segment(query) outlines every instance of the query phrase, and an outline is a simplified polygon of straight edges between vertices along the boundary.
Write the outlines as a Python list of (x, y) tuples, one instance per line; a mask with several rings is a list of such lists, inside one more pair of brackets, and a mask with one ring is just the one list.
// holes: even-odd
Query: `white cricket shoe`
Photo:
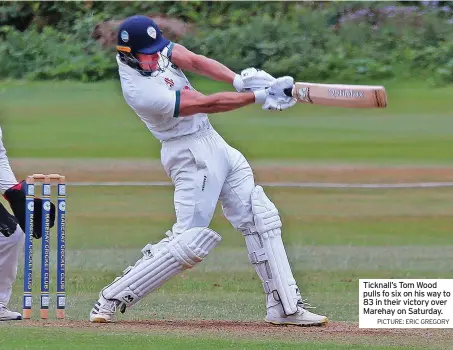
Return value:
[(308, 326), (322, 326), (327, 324), (328, 320), (326, 316), (318, 315), (307, 310), (307, 308), (313, 308), (308, 305), (301, 303), (298, 307), (298, 311), (291, 315), (285, 315), (283, 308), (281, 304), (279, 304), (272, 306), (267, 309), (267, 313), (265, 321), (276, 325), (285, 325)]
[(115, 314), (120, 303), (119, 301), (115, 300), (110, 300), (106, 299), (101, 295), (99, 299), (93, 308), (90, 313), (90, 322), (95, 323), (108, 323), (115, 322)]
[(1, 304), (0, 305), (0, 321), (1, 321), (22, 320), (22, 316), (21, 314), (17, 312), (11, 311), (5, 306)]

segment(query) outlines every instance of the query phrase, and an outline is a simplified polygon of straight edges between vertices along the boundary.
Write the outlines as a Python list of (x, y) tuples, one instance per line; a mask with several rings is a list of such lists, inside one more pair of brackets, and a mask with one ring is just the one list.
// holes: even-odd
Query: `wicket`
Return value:
[(40, 307), (40, 315), (41, 319), (47, 319), (48, 315), (50, 300), (49, 292), (50, 278), (50, 226), (51, 188), (52, 180), (57, 181), (57, 212), (56, 216), (57, 236), (57, 278), (56, 301), (56, 317), (62, 320), (65, 316), (66, 297), (65, 292), (65, 264), (66, 242), (66, 189), (65, 176), (57, 174), (34, 174), (27, 177), (26, 184), (26, 200), (25, 247), (23, 309), (23, 319), (30, 319), (32, 315), (32, 301), (33, 297), (32, 293), (33, 275), (33, 226), (34, 208), (35, 182), (42, 182), (42, 220), (41, 265), (41, 284)]

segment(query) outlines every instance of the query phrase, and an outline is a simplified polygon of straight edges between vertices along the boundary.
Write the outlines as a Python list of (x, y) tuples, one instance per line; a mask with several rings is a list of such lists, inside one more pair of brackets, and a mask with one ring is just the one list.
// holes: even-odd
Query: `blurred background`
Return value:
[(223, 2), (214, 1), (146, 2), (122, 1), (108, 2), (94, 1), (2, 2), (0, 16), (1, 36), (0, 57), (0, 73), (3, 78), (28, 79), (74, 79), (82, 81), (94, 81), (116, 78), (116, 62), (106, 53), (114, 49), (116, 27), (122, 19), (135, 14), (145, 14), (154, 17), (169, 38), (179, 41), (197, 52), (222, 60), (227, 65), (237, 71), (249, 66), (259, 67), (274, 75), (289, 74), (298, 79), (323, 81), (334, 80), (353, 82), (392, 78), (406, 79), (415, 75), (423, 81), (439, 85), (453, 82), (453, 4), (448, 1), (385, 1), (331, 2), (325, 1), (285, 2), (245, 1)]
[[(210, 117), (211, 123), (231, 145), (240, 149), (251, 163), (257, 180), (278, 207), (284, 225), (283, 237), (295, 275), (304, 296), (335, 323), (356, 325), (359, 278), (451, 278), (453, 254), (453, 3), (448, 1), (298, 2), (235, 1), (125, 2), (78, 1), (15, 2), (1, 1), (0, 16), (0, 125), (13, 169), (19, 179), (33, 172), (65, 174), (70, 184), (68, 188), (68, 319), (85, 321), (100, 289), (140, 256), (140, 250), (146, 243), (159, 241), (175, 221), (171, 185), (159, 162), (160, 145), (123, 100), (119, 84), (115, 54), (116, 28), (124, 18), (138, 13), (152, 16), (168, 37), (196, 52), (219, 60), (237, 73), (248, 67), (262, 68), (274, 76), (293, 75), (296, 81), (384, 85), (389, 96), (387, 109), (363, 110), (315, 106), (300, 104), (281, 113), (270, 113), (255, 105)], [(239, 321), (261, 321), (264, 316), (264, 298), (259, 280), (250, 265), (242, 236), (231, 227), (218, 208), (211, 225), (224, 239), (202, 265), (175, 278), (121, 318), (132, 319), (215, 319)], [(404, 333), (354, 337), (356, 327), (349, 332), (337, 332), (346, 343), (415, 345), (448, 349), (451, 339)], [(235, 90), (231, 86), (188, 74), (195, 88), (204, 93)], [(22, 274), (20, 270), (11, 307), (20, 310)], [(334, 333), (326, 336), (334, 342)]]

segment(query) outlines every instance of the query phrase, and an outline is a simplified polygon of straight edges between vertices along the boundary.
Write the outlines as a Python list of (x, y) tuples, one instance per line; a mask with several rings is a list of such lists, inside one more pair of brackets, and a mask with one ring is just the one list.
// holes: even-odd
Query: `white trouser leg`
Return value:
[(3, 193), (9, 188), (18, 183), (14, 174), (11, 169), (4, 145), (2, 139), (2, 131), (0, 127), (0, 192)]
[(174, 203), (177, 220), (172, 229), (173, 234), (179, 234), (193, 227), (208, 227), (212, 219), (224, 181), (229, 171), (229, 162), (225, 142), (213, 131), (199, 137), (190, 137), (179, 140), (164, 142), (161, 153), (162, 157), (162, 163), (166, 172), (171, 179), (175, 187), (174, 198)]
[(12, 286), (16, 278), (19, 257), (23, 247), (25, 235), (18, 225), (15, 233), (9, 237), (6, 237), (0, 234), (0, 304), (6, 306), (9, 302), (12, 290)]

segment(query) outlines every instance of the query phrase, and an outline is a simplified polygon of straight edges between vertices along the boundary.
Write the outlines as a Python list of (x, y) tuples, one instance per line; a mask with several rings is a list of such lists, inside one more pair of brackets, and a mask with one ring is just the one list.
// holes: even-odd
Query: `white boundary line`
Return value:
[[(453, 182), (433, 182), (411, 183), (388, 183), (379, 184), (353, 183), (349, 184), (345, 183), (324, 183), (302, 182), (264, 182), (259, 184), (265, 187), (312, 188), (354, 188), (375, 189), (398, 188), (430, 188), (449, 187), (453, 187)], [(154, 182), (68, 182), (67, 185), (72, 186), (81, 186), (79, 187), (90, 186), (113, 187), (128, 186), (139, 187), (143, 186), (166, 187), (170, 187), (174, 185), (170, 182), (156, 181)]]

